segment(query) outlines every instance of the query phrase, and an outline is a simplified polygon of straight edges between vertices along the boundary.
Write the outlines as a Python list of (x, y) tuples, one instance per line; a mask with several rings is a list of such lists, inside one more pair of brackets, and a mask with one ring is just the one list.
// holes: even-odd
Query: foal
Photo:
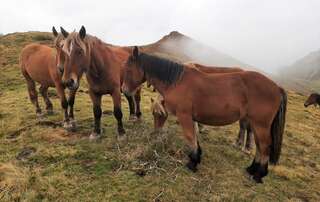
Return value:
[[(64, 85), (62, 84), (61, 75), (63, 70), (64, 60), (64, 55), (62, 51), (62, 47), (64, 42), (63, 36), (56, 31), (55, 27), (53, 27), (52, 30), (54, 37), (54, 46), (56, 50), (47, 46), (39, 44), (30, 44), (24, 47), (20, 55), (20, 63), (21, 71), (26, 80), (30, 99), (32, 103), (35, 107), (37, 116), (41, 116), (41, 109), (38, 102), (38, 97), (35, 84), (36, 82), (40, 84), (39, 90), (41, 94), (44, 99), (46, 105), (46, 109), (48, 114), (52, 114), (53, 110), (52, 104), (48, 96), (48, 87), (55, 87), (58, 95), (61, 101), (61, 105), (64, 110), (64, 122), (63, 124), (64, 128), (73, 130), (75, 128), (75, 124), (73, 110), (74, 101), (77, 88), (70, 91), (68, 101), (64, 91)], [(69, 106), (69, 112), (67, 111)]]
[(147, 80), (163, 96), (166, 109), (172, 114), (177, 116), (179, 122), (183, 130), (184, 137), (191, 149), (190, 159), (186, 166), (193, 171), (197, 171), (197, 166), (201, 161), (201, 157), (202, 151), (195, 132), (194, 122), (217, 126), (227, 125), (243, 119), (248, 120), (254, 132), (256, 147), (256, 155), (251, 165), (247, 168), (247, 172), (251, 175), (256, 182), (262, 183), (262, 178), (268, 174), (268, 163), (277, 164), (279, 160), (280, 156), (285, 123), (287, 99), (286, 92), (272, 81), (263, 75), (257, 72), (248, 71), (235, 73), (219, 74), (207, 74), (193, 68), (188, 68), (184, 65), (161, 58), (142, 53), (141, 54), (136, 46), (126, 64), (124, 81), (122, 86), (123, 92), (130, 96), (133, 93)]

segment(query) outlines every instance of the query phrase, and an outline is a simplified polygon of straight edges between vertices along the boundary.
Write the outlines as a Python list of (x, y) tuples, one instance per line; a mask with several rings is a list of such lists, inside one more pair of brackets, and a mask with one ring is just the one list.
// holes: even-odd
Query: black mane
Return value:
[(184, 67), (183, 65), (176, 62), (171, 61), (167, 59), (162, 58), (155, 56), (149, 55), (144, 53), (140, 53), (138, 61), (139, 65), (144, 71), (147, 75), (158, 79), (168, 85), (174, 84), (176, 82), (180, 79), (182, 74), (184, 71)]

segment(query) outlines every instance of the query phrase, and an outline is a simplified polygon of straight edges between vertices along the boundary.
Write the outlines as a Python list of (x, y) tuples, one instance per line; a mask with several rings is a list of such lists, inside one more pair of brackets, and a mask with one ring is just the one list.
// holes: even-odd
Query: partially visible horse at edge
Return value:
[(53, 107), (52, 103), (49, 98), (48, 93), (48, 87), (55, 87), (57, 91), (58, 96), (60, 99), (62, 107), (64, 111), (64, 118), (63, 127), (69, 130), (75, 130), (75, 123), (73, 109), (74, 102), (77, 89), (70, 90), (69, 97), (67, 100), (65, 93), (65, 88), (61, 80), (63, 71), (64, 59), (64, 54), (62, 50), (62, 47), (64, 43), (64, 38), (61, 34), (56, 31), (55, 27), (53, 27), (52, 30), (54, 37), (54, 48), (44, 45), (33, 43), (28, 45), (24, 47), (20, 55), (20, 63), (21, 71), (26, 80), (28, 89), (29, 96), (32, 103), (35, 107), (37, 116), (41, 117), (42, 111), (38, 102), (38, 94), (36, 88), (36, 82), (40, 84), (39, 90), (44, 100), (46, 105), (46, 109), (48, 114), (53, 114)]
[(320, 105), (320, 94), (314, 93), (312, 93), (307, 99), (304, 104), (305, 107), (308, 107), (310, 105), (314, 105), (316, 107), (318, 105)]
[(163, 96), (166, 109), (176, 116), (183, 130), (184, 137), (191, 149), (187, 166), (192, 171), (197, 171), (197, 166), (201, 161), (202, 150), (195, 134), (194, 122), (217, 126), (227, 125), (242, 119), (247, 119), (254, 132), (256, 147), (255, 157), (247, 171), (257, 183), (262, 183), (262, 178), (268, 174), (268, 163), (277, 164), (279, 160), (281, 151), (285, 122), (287, 103), (287, 96), (284, 90), (265, 76), (257, 72), (249, 71), (236, 73), (220, 74), (207, 74), (193, 68), (188, 68), (182, 64), (173, 62), (165, 59), (139, 52), (138, 47), (135, 47), (127, 61), (125, 71), (124, 81), (122, 87), (123, 92), (128, 95), (132, 95), (146, 80)]

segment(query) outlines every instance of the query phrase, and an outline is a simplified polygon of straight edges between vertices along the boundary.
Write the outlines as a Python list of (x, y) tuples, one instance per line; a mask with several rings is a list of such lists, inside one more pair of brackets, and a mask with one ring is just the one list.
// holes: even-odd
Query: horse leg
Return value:
[(240, 120), (239, 123), (239, 130), (238, 137), (235, 144), (237, 146), (240, 148), (242, 148), (243, 143), (244, 145), (245, 133), (245, 129), (244, 124), (242, 120)]
[(76, 90), (71, 90), (69, 93), (68, 101), (69, 109), (69, 117), (72, 131), (73, 130), (77, 129), (76, 128), (76, 123), (74, 117), (74, 104), (76, 92)]
[(123, 115), (121, 109), (121, 97), (120, 90), (116, 90), (112, 95), (112, 97), (114, 108), (114, 115), (117, 120), (117, 124), (118, 128), (117, 128), (119, 136), (121, 136), (125, 134), (125, 131), (123, 127), (122, 119)]
[(68, 130), (70, 127), (69, 123), (68, 108), (68, 102), (66, 98), (63, 86), (59, 84), (56, 84), (57, 93), (60, 99), (62, 109), (64, 110), (64, 114), (63, 127)]
[(23, 74), (25, 78), (27, 83), (27, 87), (29, 95), (30, 100), (33, 105), (34, 105), (36, 109), (36, 113), (38, 117), (41, 117), (41, 109), (38, 102), (38, 95), (36, 89), (35, 83), (32, 79), (27, 73), (26, 71), (22, 71)]
[(251, 127), (249, 123), (247, 126), (247, 134), (246, 143), (245, 147), (247, 151), (250, 151), (252, 149), (254, 140), (252, 128), (251, 130)]
[(130, 96), (126, 95), (125, 96), (128, 102), (130, 115), (129, 116), (129, 120), (135, 120), (136, 116), (135, 118), (135, 103), (133, 97), (134, 96)]
[(103, 95), (92, 92), (92, 90), (89, 90), (89, 94), (93, 104), (94, 122), (94, 130), (90, 135), (89, 139), (91, 139), (91, 140), (99, 138), (101, 135), (101, 115), (102, 117), (101, 102), (102, 96)]
[(46, 105), (47, 114), (52, 115), (53, 113), (53, 107), (52, 103), (49, 98), (48, 95), (48, 87), (46, 86), (41, 85), (39, 89), (39, 91), (43, 98)]
[(201, 161), (201, 157), (202, 151), (200, 146), (197, 140), (196, 131), (195, 127), (194, 122), (192, 119), (191, 115), (185, 114), (177, 114), (178, 119), (180, 124), (182, 127), (184, 136), (188, 144), (191, 149), (191, 151), (189, 155), (189, 162), (187, 163), (187, 167), (194, 172), (198, 171), (197, 170), (197, 166)]
[(141, 88), (137, 90), (134, 96), (135, 106), (135, 110), (136, 116), (139, 120), (140, 119), (142, 114), (141, 111), (140, 107), (141, 97)]
[(254, 126), (254, 130), (257, 144), (258, 145), (257, 150), (259, 150), (259, 159), (255, 159), (253, 167), (256, 168), (249, 174), (253, 175), (253, 179), (258, 183), (262, 183), (262, 178), (266, 176), (268, 173), (268, 164), (270, 152), (270, 148), (272, 140), (271, 138), (270, 129), (269, 127)]

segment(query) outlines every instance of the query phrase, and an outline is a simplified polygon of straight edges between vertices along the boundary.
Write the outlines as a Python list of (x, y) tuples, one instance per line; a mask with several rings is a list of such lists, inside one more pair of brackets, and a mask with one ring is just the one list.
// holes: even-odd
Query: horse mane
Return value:
[(148, 76), (156, 78), (168, 85), (171, 85), (177, 82), (181, 77), (184, 71), (184, 65), (170, 60), (151, 55), (146, 54), (144, 53), (140, 53), (138, 60), (139, 65)]
[(58, 47), (62, 44), (60, 44), (64, 39), (64, 37), (60, 32), (57, 37), (54, 38), (53, 43), (54, 47)]
[(72, 43), (76, 43), (84, 52), (86, 55), (88, 51), (89, 53), (89, 55), (94, 45), (100, 45), (110, 47), (118, 47), (118, 46), (103, 42), (102, 40), (97, 37), (87, 34), (85, 38), (83, 39), (81, 39), (79, 33), (77, 32), (73, 32), (69, 34), (65, 41), (65, 46), (63, 47), (63, 51), (70, 55), (71, 51), (71, 45)]

